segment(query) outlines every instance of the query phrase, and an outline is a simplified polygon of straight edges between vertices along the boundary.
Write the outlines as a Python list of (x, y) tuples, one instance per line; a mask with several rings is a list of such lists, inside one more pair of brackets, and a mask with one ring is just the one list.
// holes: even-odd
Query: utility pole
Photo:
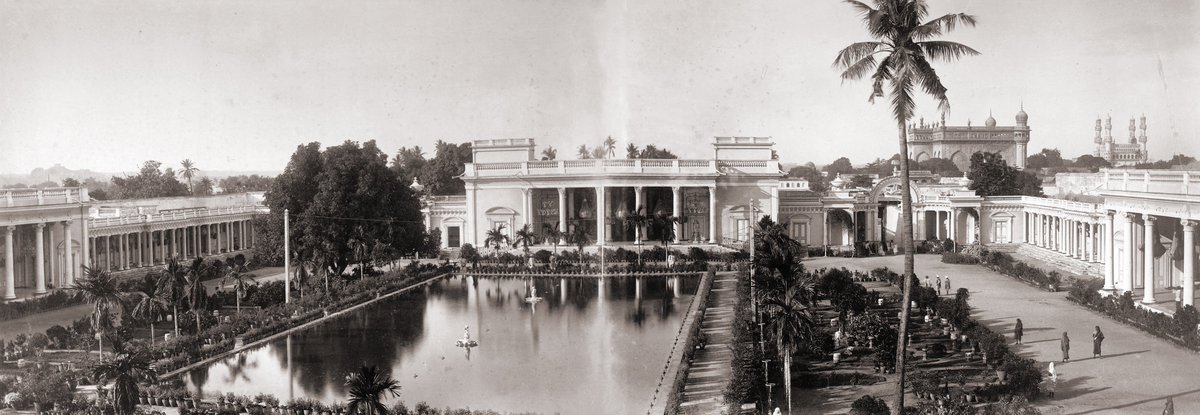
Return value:
[(289, 209), (284, 209), (284, 245), (285, 297), (285, 304), (290, 302), (290, 248), (289, 243), (290, 239), (289, 220)]
[(749, 271), (752, 307), (754, 316), (754, 320), (757, 324), (760, 320), (758, 308), (758, 303), (756, 295), (756, 286), (754, 278), (756, 273), (755, 240), (755, 230), (757, 221), (755, 203), (755, 199), (749, 199), (749, 205), (751, 216), (751, 222), (749, 226), (750, 260), (749, 267)]

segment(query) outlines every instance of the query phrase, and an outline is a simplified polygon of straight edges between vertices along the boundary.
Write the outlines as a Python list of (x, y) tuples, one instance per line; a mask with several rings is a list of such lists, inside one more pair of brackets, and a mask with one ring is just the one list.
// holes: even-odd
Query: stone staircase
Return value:
[(1061, 253), (1029, 244), (1018, 244), (1014, 256), (1035, 266), (1040, 265), (1047, 265), (1060, 271), (1078, 276), (1095, 277), (1103, 278), (1104, 274), (1103, 263), (1093, 263), (1078, 259), (1069, 257)]
[(737, 273), (732, 273), (716, 274), (706, 308), (704, 320), (701, 324), (701, 332), (705, 334), (707, 339), (707, 346), (695, 353), (693, 362), (688, 370), (680, 409), (680, 413), (721, 414), (725, 407), (723, 396), (731, 375), (732, 351), (730, 346), (733, 340), (732, 330), (736, 300)]

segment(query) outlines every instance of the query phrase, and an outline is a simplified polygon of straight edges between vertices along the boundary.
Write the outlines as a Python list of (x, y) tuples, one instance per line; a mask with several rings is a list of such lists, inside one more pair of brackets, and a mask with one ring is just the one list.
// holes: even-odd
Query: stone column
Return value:
[[(672, 186), (673, 196), (673, 215), (677, 218), (682, 218), (682, 188), (679, 186)], [(677, 243), (683, 240), (683, 225), (681, 221), (675, 221), (674, 228), (675, 240)]]
[(4, 300), (12, 300), (16, 299), (15, 288), (15, 280), (14, 267), (15, 263), (13, 246), (14, 242), (13, 233), (17, 227), (10, 225), (6, 227), (5, 240), (5, 275)]
[[(102, 249), (103, 253), (102, 257), (98, 256), (97, 260), (97, 267), (103, 268), (106, 271), (112, 271), (113, 267), (113, 258), (111, 246), (112, 246), (111, 236), (104, 236), (103, 238), (99, 238), (97, 242), (99, 244), (100, 239), (104, 241)], [(100, 266), (99, 262), (103, 262), (103, 266), (101, 267)], [(98, 248), (97, 253), (99, 255), (99, 250)]]
[[(528, 225), (532, 231), (533, 226), (533, 222), (531, 214), (531, 189), (525, 188), (526, 189), (521, 189), (523, 197), (522, 198), (522, 202), (523, 216), (524, 224)], [(517, 228), (515, 222), (513, 227), (516, 228), (514, 231), (522, 228)]]
[(1127, 291), (1132, 292), (1134, 288), (1134, 281), (1136, 261), (1134, 260), (1136, 256), (1134, 231), (1135, 225), (1133, 221), (1135, 217), (1134, 214), (1128, 213), (1122, 214), (1123, 224), (1125, 228), (1124, 249), (1123, 259), (1125, 263), (1124, 272), (1122, 283), (1122, 291)]
[(605, 186), (598, 186), (596, 189), (596, 212), (597, 228), (596, 237), (597, 245), (601, 246), (605, 246), (607, 237), (606, 218), (607, 212)]
[[(948, 236), (957, 246), (958, 241), (957, 234), (957, 219), (954, 208), (951, 208), (947, 214), (948, 226)], [(868, 214), (867, 222), (870, 223), (870, 218)]]
[(44, 233), (45, 223), (37, 223), (35, 226), (35, 248), (36, 252), (35, 261), (35, 275), (36, 279), (35, 286), (35, 294), (41, 294), (46, 292), (46, 284), (44, 243), (45, 235)]
[(1115, 258), (1112, 245), (1113, 239), (1113, 213), (1107, 213), (1105, 217), (1105, 225), (1103, 254), (1105, 278), (1105, 284), (1103, 289), (1111, 291), (1115, 289), (1114, 281), (1115, 279), (1115, 274), (1114, 272), (1115, 266), (1113, 262)]
[(130, 260), (130, 254), (129, 233), (123, 233), (118, 236), (118, 242), (120, 254), (120, 268), (125, 269), (129, 268)]
[[(562, 187), (557, 188), (558, 194), (558, 223), (559, 231), (564, 233), (568, 231), (569, 226), (567, 222), (566, 188)], [(565, 238), (560, 238), (559, 244), (565, 244), (566, 242)]]
[(90, 228), (89, 221), (86, 217), (81, 219), (81, 252), (83, 259), (83, 266), (91, 266), (90, 255), (92, 248), (89, 243)]
[(1151, 304), (1155, 303), (1154, 292), (1155, 279), (1154, 270), (1154, 251), (1153, 247), (1156, 237), (1154, 224), (1157, 218), (1148, 214), (1143, 214), (1144, 226), (1144, 254), (1143, 297), (1142, 302), (1146, 304)]
[[(643, 215), (647, 215), (650, 213), (646, 211), (644, 204), (644, 187), (640, 186), (635, 186), (634, 188), (635, 208), (636, 212)], [(642, 243), (643, 231), (640, 227), (635, 227), (635, 245), (639, 245)]]
[(65, 279), (64, 284), (65, 287), (70, 287), (74, 286), (75, 276), (78, 268), (75, 264), (74, 253), (72, 243), (73, 236), (71, 230), (72, 220), (63, 221), (66, 256), (66, 266), (67, 270), (64, 274)]
[(1183, 269), (1182, 292), (1182, 306), (1194, 305), (1194, 300), (1195, 296), (1194, 289), (1195, 267), (1195, 233), (1197, 221), (1185, 220), (1183, 223), (1184, 230), (1183, 241), (1183, 252), (1184, 258)]
[(719, 239), (717, 235), (717, 223), (718, 217), (717, 213), (716, 190), (716, 185), (709, 186), (709, 242), (714, 244), (719, 243)]

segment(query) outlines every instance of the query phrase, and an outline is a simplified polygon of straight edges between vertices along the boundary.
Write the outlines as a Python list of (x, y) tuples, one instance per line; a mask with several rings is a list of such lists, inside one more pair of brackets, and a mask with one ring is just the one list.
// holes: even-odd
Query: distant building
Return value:
[(1101, 120), (1097, 118), (1095, 125), (1095, 134), (1094, 141), (1096, 148), (1092, 155), (1105, 159), (1114, 167), (1132, 166), (1149, 161), (1146, 146), (1147, 141), (1146, 128), (1146, 116), (1141, 116), (1140, 121), (1140, 135), (1138, 135), (1135, 120), (1131, 118), (1129, 124), (1129, 136), (1127, 142), (1121, 143), (1115, 142), (1112, 136), (1111, 116), (1105, 120), (1102, 136)]
[(983, 126), (972, 126), (969, 120), (966, 126), (947, 126), (943, 115), (940, 123), (926, 124), (923, 120), (910, 126), (908, 136), (909, 150), (909, 158), (919, 162), (934, 158), (950, 159), (961, 171), (969, 170), (971, 156), (977, 152), (987, 152), (998, 153), (1011, 165), (1019, 169), (1025, 169), (1027, 150), (1031, 130), (1028, 125), (1028, 115), (1021, 109), (1015, 117), (1016, 126), (998, 126), (996, 121), (990, 114)]

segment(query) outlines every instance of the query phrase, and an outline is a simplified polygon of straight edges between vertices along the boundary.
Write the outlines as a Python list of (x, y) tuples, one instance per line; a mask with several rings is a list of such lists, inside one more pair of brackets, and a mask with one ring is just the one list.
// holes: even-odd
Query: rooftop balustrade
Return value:
[(18, 189), (7, 189), (0, 191), (0, 207), (17, 207), (44, 206), (83, 203), (89, 201), (87, 188), (67, 187), (65, 188), (40, 188)]
[(1185, 195), (1200, 195), (1200, 172), (1192, 171), (1103, 169), (1102, 190)]
[(150, 214), (104, 218), (89, 218), (89, 227), (94, 229), (112, 226), (135, 224), (144, 224), (221, 216), (250, 213), (265, 213), (261, 206), (238, 206), (225, 208), (186, 210)]
[(780, 174), (778, 160), (689, 160), (667, 159), (585, 159), (580, 160), (530, 161), (514, 162), (470, 163), (466, 165), (464, 177), (469, 178), (524, 176), (577, 176), (610, 173), (661, 175), (712, 175), (720, 173), (732, 173), (774, 175)]

